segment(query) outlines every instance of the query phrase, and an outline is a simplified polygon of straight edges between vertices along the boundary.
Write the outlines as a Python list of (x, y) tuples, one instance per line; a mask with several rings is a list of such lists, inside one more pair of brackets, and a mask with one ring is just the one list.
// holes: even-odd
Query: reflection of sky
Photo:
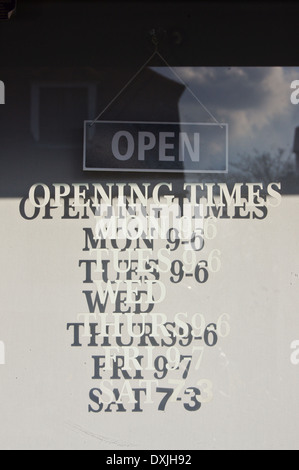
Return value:
[[(291, 90), (290, 86), (292, 81), (299, 78), (299, 67), (175, 67), (176, 72), (217, 120), (229, 124), (229, 155), (230, 161), (235, 161), (239, 154), (252, 154), (254, 149), (262, 152), (283, 149), (291, 153), (293, 144), (295, 127), (299, 126), (299, 107), (292, 104), (290, 100)], [(182, 122), (212, 122), (211, 118), (187, 89), (180, 100), (180, 114)], [(171, 79), (178, 81), (172, 71), (165, 67), (155, 67), (154, 70)]]

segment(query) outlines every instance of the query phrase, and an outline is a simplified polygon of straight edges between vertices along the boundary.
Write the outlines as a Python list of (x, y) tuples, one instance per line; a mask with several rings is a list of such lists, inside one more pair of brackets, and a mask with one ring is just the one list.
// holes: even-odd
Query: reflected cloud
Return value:
[[(175, 70), (220, 122), (228, 122), (230, 126), (230, 136), (237, 144), (239, 139), (243, 143), (251, 139), (259, 140), (258, 133), (269, 127), (273, 127), (271, 135), (280, 130), (277, 123), (280, 119), (292, 121), (295, 119), (295, 111), (290, 102), (290, 85), (293, 80), (299, 77), (299, 69), (294, 67), (290, 68), (286, 67), (180, 67)], [(209, 116), (198, 104), (187, 90), (183, 95), (180, 102), (181, 120), (194, 121), (203, 120), (210, 123)], [(173, 79), (173, 74), (165, 68), (154, 68), (160, 73)], [(292, 133), (295, 125), (291, 123)]]

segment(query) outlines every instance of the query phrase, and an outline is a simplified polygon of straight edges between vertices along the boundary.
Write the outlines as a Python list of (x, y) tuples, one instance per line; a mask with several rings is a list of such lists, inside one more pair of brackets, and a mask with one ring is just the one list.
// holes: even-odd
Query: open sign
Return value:
[(84, 171), (122, 171), (181, 172), (226, 173), (228, 168), (228, 124), (192, 123), (163, 123), (141, 122), (98, 122), (85, 121), (84, 142)]

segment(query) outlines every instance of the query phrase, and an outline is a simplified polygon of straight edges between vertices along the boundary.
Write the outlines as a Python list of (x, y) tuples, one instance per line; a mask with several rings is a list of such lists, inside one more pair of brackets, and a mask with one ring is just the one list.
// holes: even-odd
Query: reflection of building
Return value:
[[(138, 76), (119, 97), (107, 110), (101, 117), (101, 121), (135, 122), (132, 126), (136, 132), (144, 130), (141, 122), (164, 123), (180, 123), (179, 112), (179, 100), (185, 89), (181, 84), (162, 76), (150, 69), (145, 69)], [(97, 154), (101, 154), (105, 160), (111, 152), (111, 135), (107, 132), (106, 136), (101, 133), (97, 135), (98, 126), (94, 126), (91, 133), (94, 133), (93, 142), (94, 148), (93, 157), (90, 161), (92, 167), (99, 167), (97, 158)], [(119, 79), (115, 82), (116, 74), (106, 71), (103, 82), (105, 90), (99, 88), (99, 97), (104, 93), (106, 104), (110, 102), (113, 97), (111, 91), (114, 87), (116, 93), (119, 86)], [(157, 163), (149, 158), (138, 164), (138, 168), (149, 169), (157, 169)], [(132, 168), (132, 161), (122, 161), (121, 168)], [(97, 115), (103, 108), (103, 100), (99, 99), (97, 102)], [(105, 161), (107, 167), (118, 167), (117, 161)], [(160, 163), (159, 168), (171, 168), (171, 165)], [(183, 164), (178, 164), (177, 168), (183, 170)], [(180, 129), (179, 124), (176, 126), (179, 133)], [(121, 124), (115, 127), (121, 129)], [(175, 127), (171, 125), (171, 131)]]
[[(3, 71), (1, 77), (7, 85), (7, 103), (0, 111), (2, 119), (0, 134), (2, 154), (2, 162), (0, 196), (22, 196), (28, 191), (28, 187), (37, 182), (48, 184), (55, 182), (69, 183), (87, 181), (114, 181), (116, 177), (108, 174), (83, 172), (83, 120), (93, 120), (107, 105), (130, 79), (135, 71), (129, 70), (115, 70), (107, 69), (99, 70), (84, 68), (77, 69), (31, 68), (33, 69)], [(179, 122), (178, 101), (185, 87), (166, 78), (149, 69), (145, 69), (103, 115), (101, 120), (133, 121)], [(129, 176), (117, 173), (117, 180), (131, 180), (137, 182), (144, 177), (137, 174)], [(159, 178), (159, 173), (148, 177), (149, 182)]]

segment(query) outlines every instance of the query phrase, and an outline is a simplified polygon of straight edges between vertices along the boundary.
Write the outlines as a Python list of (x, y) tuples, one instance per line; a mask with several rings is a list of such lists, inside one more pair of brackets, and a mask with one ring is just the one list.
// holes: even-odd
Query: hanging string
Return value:
[(101, 112), (89, 125), (91, 128), (102, 116), (122, 94), (134, 81), (140, 74), (150, 63), (156, 55), (160, 58), (163, 62), (177, 78), (185, 87), (188, 91), (213, 120), (216, 123), (223, 129), (223, 126), (195, 94), (192, 90), (178, 74), (175, 70), (166, 60), (161, 54), (158, 50), (158, 41), (155, 35), (153, 38), (153, 43), (155, 46), (155, 50), (153, 54), (149, 58), (140, 68), (136, 73), (125, 85)]
[(149, 64), (155, 56), (157, 53), (157, 48), (154, 53), (151, 56), (145, 63), (137, 72), (126, 84), (120, 91), (110, 102), (103, 110), (95, 119), (90, 125), (91, 128), (102, 116), (111, 106), (122, 94), (131, 84), (139, 75)]
[(185, 81), (179, 76), (175, 70), (166, 60), (159, 52), (160, 51), (156, 50), (155, 54), (159, 56), (160, 58), (171, 71), (177, 78), (185, 87), (188, 91), (195, 99), (200, 105), (218, 125), (219, 125), (222, 129), (223, 127), (216, 118), (202, 102), (195, 94)]

